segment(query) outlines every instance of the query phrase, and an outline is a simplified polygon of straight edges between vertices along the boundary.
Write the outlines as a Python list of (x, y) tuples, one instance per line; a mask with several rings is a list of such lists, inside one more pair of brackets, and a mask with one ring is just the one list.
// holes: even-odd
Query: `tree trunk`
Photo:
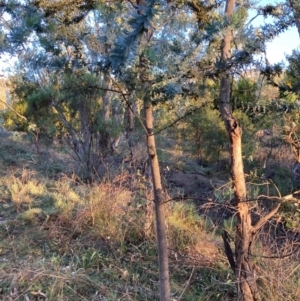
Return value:
[(134, 160), (133, 155), (133, 150), (132, 150), (134, 146), (133, 140), (134, 122), (134, 111), (133, 113), (134, 108), (132, 102), (133, 101), (128, 101), (125, 111), (125, 119), (124, 117), (125, 122), (125, 126), (127, 138), (131, 153), (131, 157), (132, 161)]
[(150, 88), (148, 85), (148, 79), (147, 70), (148, 62), (142, 53), (140, 57), (140, 76), (145, 93), (144, 98), (145, 125), (147, 132), (147, 149), (151, 167), (154, 198), (155, 210), (158, 251), (159, 277), (160, 301), (170, 301), (170, 285), (169, 278), (168, 255), (167, 240), (165, 222), (164, 200), (161, 179), (159, 164), (155, 142), (153, 118), (153, 112), (150, 93)]
[[(109, 91), (107, 90), (102, 96), (102, 104), (101, 113), (102, 123), (103, 129), (102, 127), (102, 132), (99, 143), (99, 147), (104, 149), (109, 152), (112, 152), (111, 135), (111, 131), (112, 129), (108, 127), (108, 124), (110, 120), (110, 100), (111, 96)], [(104, 74), (104, 80), (108, 89), (112, 88), (111, 87), (112, 82), (108, 74)]]
[(159, 268), (160, 294), (160, 301), (170, 301), (170, 291), (169, 276), (168, 257), (167, 240), (166, 236), (165, 217), (165, 213), (163, 201), (164, 201), (158, 157), (156, 151), (153, 123), (153, 115), (151, 102), (145, 101), (145, 120), (147, 132), (147, 145), (149, 158), (151, 166), (155, 205), (156, 223), (157, 240), (158, 246)]
[[(248, 203), (246, 202), (246, 188), (242, 157), (242, 146), (241, 142), (242, 134), (242, 130), (237, 120), (233, 117), (230, 102), (231, 77), (228, 71), (221, 76), (220, 99), (220, 111), (229, 136), (231, 164), (231, 174), (234, 191), (235, 204), (237, 208), (237, 224), (235, 244), (235, 256), (236, 262), (232, 264), (237, 279), (238, 301), (248, 301), (259, 300), (259, 296), (255, 278), (254, 268), (250, 261), (249, 256), (254, 234), (252, 233), (251, 217)], [(224, 34), (221, 49), (221, 57), (225, 64), (230, 57), (230, 46), (232, 39), (232, 31), (229, 27)], [(225, 12), (227, 18), (230, 19), (234, 11), (235, 0), (227, 0)]]
[[(108, 91), (106, 91), (102, 97), (102, 109), (101, 113), (103, 122), (105, 122), (109, 121), (110, 117), (110, 92)], [(108, 90), (110, 87), (111, 89), (111, 81), (108, 76), (105, 76), (105, 78)]]
[(82, 147), (82, 160), (85, 164), (84, 177), (87, 182), (90, 183), (92, 182), (94, 170), (96, 162), (96, 155), (93, 149), (93, 135), (91, 130), (90, 121), (89, 123), (90, 118), (87, 106), (86, 104), (82, 104), (79, 109), (79, 113), (81, 122), (81, 128), (80, 133), (81, 139), (80, 143)]
[[(145, 118), (145, 125), (147, 133), (147, 147), (149, 159), (151, 167), (154, 198), (156, 223), (156, 227), (158, 251), (159, 277), (159, 281), (160, 301), (170, 301), (170, 284), (169, 277), (168, 254), (167, 238), (166, 234), (164, 200), (159, 164), (156, 148), (154, 135), (153, 112), (151, 98), (148, 68), (149, 68), (149, 62), (143, 52), (139, 58), (140, 77), (142, 88), (144, 92), (144, 98), (143, 98)], [(144, 6), (146, 5), (145, 0), (137, 0), (138, 9), (137, 13), (141, 14)], [(141, 42), (147, 43), (150, 36), (148, 31), (148, 37), (145, 32)]]

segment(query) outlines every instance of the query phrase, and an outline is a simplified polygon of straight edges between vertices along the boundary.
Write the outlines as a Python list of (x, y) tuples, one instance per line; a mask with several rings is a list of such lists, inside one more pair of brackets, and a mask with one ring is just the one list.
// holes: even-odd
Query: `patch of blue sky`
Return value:
[[(268, 61), (272, 64), (274, 64), (282, 62), (286, 63), (286, 56), (291, 55), (293, 51), (297, 49), (300, 50), (300, 38), (296, 26), (294, 26), (280, 34), (271, 41), (266, 44), (266, 53)], [(256, 17), (251, 23), (254, 27), (258, 27), (268, 23), (272, 23), (272, 17), (265, 18), (261, 16)], [(258, 1), (256, 6), (263, 6), (269, 4), (274, 5), (277, 3), (284, 2), (284, 1), (262, 0)], [(255, 16), (255, 12), (251, 11), (249, 15), (249, 21)]]

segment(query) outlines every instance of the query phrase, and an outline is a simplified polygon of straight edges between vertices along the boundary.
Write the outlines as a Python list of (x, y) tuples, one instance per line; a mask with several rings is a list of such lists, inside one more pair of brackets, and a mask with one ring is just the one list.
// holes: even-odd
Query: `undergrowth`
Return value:
[[(158, 277), (157, 254), (154, 226), (146, 234), (144, 226), (146, 217), (139, 195), (128, 190), (124, 184), (127, 175), (121, 175), (112, 181), (91, 185), (76, 182), (73, 178), (65, 177), (59, 180), (38, 180), (34, 173), (27, 171), (11, 174), (1, 179), (0, 211), (5, 220), (1, 223), (0, 246), (0, 300), (151, 300), (158, 300)], [(172, 291), (175, 300), (222, 300), (220, 290), (232, 290), (234, 286), (223, 283), (228, 277), (228, 267), (223, 257), (215, 262), (209, 252), (219, 253), (215, 245), (220, 240), (207, 233), (208, 227), (198, 214), (194, 205), (186, 203), (177, 203), (168, 205), (168, 233), (170, 244), (170, 266)], [(207, 252), (204, 257), (200, 250), (205, 240)], [(188, 253), (193, 247), (194, 253)], [(216, 273), (219, 278), (214, 280)], [(217, 286), (220, 292), (215, 292)]]
[[(73, 168), (61, 152), (51, 150), (42, 152), (38, 155), (34, 154), (34, 150), (22, 140), (16, 142), (8, 139), (0, 145), (1, 156), (0, 161), (1, 170), (0, 187), (0, 301), (25, 300), (69, 301), (80, 300), (98, 301), (133, 300), (158, 300), (158, 277), (157, 254), (153, 216), (151, 184), (147, 178), (139, 174), (134, 175), (122, 166), (118, 175), (105, 177), (100, 181), (91, 185), (83, 183), (72, 172)], [(199, 214), (198, 208), (191, 200), (168, 202), (166, 210), (167, 230), (169, 249), (172, 301), (194, 301), (235, 300), (236, 290), (233, 274), (223, 252), (223, 244), (220, 234), (222, 229), (218, 228), (211, 219)], [(289, 256), (279, 257), (290, 253), (283, 244), (276, 254), (269, 243), (260, 239), (254, 248), (253, 261), (258, 266), (257, 275), (263, 300), (296, 300), (299, 296), (299, 263), (297, 258)], [(221, 205), (223, 198), (231, 198), (232, 190), (222, 192), (215, 190), (215, 204)], [(234, 215), (221, 225), (233, 237), (235, 229)], [(264, 253), (258, 256), (256, 250), (263, 250)], [(275, 253), (277, 259), (271, 260)], [(279, 246), (273, 242), (273, 248)]]

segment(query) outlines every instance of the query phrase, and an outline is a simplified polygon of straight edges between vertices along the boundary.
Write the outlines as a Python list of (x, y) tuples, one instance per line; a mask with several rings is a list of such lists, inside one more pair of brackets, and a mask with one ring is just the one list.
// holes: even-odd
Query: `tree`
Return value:
[[(253, 268), (249, 263), (249, 248), (252, 242), (251, 223), (251, 218), (248, 204), (246, 200), (247, 191), (246, 193), (245, 177), (243, 168), (242, 153), (242, 146), (241, 142), (242, 130), (237, 120), (233, 117), (230, 104), (230, 74), (227, 72), (221, 76), (220, 97), (220, 111), (229, 137), (230, 145), (231, 167), (231, 175), (233, 182), (235, 202), (238, 211), (237, 220), (237, 229), (235, 245), (236, 251), (236, 263), (233, 265), (238, 282), (238, 300), (242, 300), (249, 301), (258, 299), (258, 290), (255, 282)], [(230, 54), (232, 37), (232, 31), (229, 27), (224, 34), (221, 50), (221, 59), (225, 62), (230, 58)], [(228, 21), (231, 19), (234, 13), (235, 0), (227, 0), (226, 5), (225, 14)]]
[[(160, 292), (160, 301), (170, 301), (170, 285), (169, 276), (168, 253), (167, 239), (165, 222), (164, 197), (159, 164), (154, 133), (153, 112), (151, 94), (151, 84), (149, 80), (149, 72), (148, 68), (149, 62), (143, 51), (139, 57), (140, 77), (142, 88), (145, 91), (143, 99), (145, 119), (146, 137), (147, 149), (151, 167), (154, 198), (156, 223), (156, 227), (158, 250), (159, 270)], [(145, 0), (137, 0), (137, 10), (139, 15), (143, 15), (145, 9), (151, 9), (151, 3), (147, 8)], [(146, 45), (147, 50), (147, 42), (151, 37), (152, 34), (149, 27), (143, 34), (140, 42)]]
[[(11, 16), (9, 24), (13, 30), (7, 29), (8, 34), (3, 34), (3, 45), (18, 45), (17, 49), (21, 59), (21, 79), (33, 89), (24, 97), (35, 113), (42, 109), (52, 108), (63, 126), (72, 149), (85, 168), (86, 179), (90, 180), (112, 135), (110, 112), (112, 95), (131, 113), (134, 97), (142, 99), (144, 106), (144, 127), (146, 134), (148, 154), (151, 165), (155, 208), (160, 272), (160, 300), (170, 301), (170, 293), (167, 245), (164, 216), (164, 197), (154, 136), (153, 105), (176, 100), (184, 104), (184, 109), (192, 107), (191, 102), (203, 105), (202, 98), (208, 88), (204, 80), (209, 78), (220, 90), (218, 106), (226, 128), (230, 143), (231, 173), (235, 196), (238, 224), (235, 243), (235, 259), (226, 242), (226, 234), (224, 240), (237, 280), (239, 300), (259, 300), (253, 265), (250, 260), (251, 249), (255, 234), (264, 223), (278, 210), (279, 205), (253, 226), (248, 203), (242, 157), (242, 127), (232, 113), (231, 100), (232, 75), (238, 74), (244, 66), (256, 67), (255, 55), (263, 52), (265, 42), (292, 24), (290, 16), (281, 15), (273, 26), (267, 26), (260, 31), (242, 27), (247, 17), (246, 6), (241, 4), (234, 10), (235, 0), (227, 0), (225, 19), (219, 12), (219, 2), (211, 4), (207, 1), (156, 1), (152, 0), (122, 1), (89, 1), (69, 0), (67, 6), (65, 1), (27, 1), (25, 6), (22, 1), (5, 2), (1, 8)], [(260, 9), (263, 15), (278, 15), (278, 7), (273, 5)], [(266, 77), (276, 73), (276, 69), (263, 65)], [(256, 88), (251, 83), (240, 83), (248, 88)], [(238, 93), (242, 102), (245, 95)], [(220, 42), (220, 33), (225, 36)], [(133, 129), (131, 120), (128, 129)], [(13, 20), (17, 21), (13, 27)]]
[(300, 5), (299, 1), (295, 0), (288, 0), (288, 2), (292, 8), (294, 15), (295, 21), (299, 34), (300, 37)]
[[(229, 68), (221, 75), (220, 96), (220, 111), (229, 137), (231, 164), (231, 175), (234, 192), (234, 200), (237, 211), (237, 222), (235, 242), (235, 263), (230, 249), (226, 248), (226, 253), (237, 278), (238, 300), (249, 301), (260, 300), (258, 288), (256, 283), (255, 270), (254, 264), (250, 261), (250, 256), (255, 235), (262, 225), (278, 211), (280, 204), (277, 206), (265, 216), (260, 219), (256, 224), (252, 225), (250, 206), (247, 196), (245, 177), (243, 166), (242, 151), (242, 129), (237, 119), (232, 115), (232, 111), (230, 103), (231, 89)], [(225, 30), (221, 48), (221, 58), (225, 65), (231, 57), (231, 44), (233, 37), (234, 28), (229, 28), (234, 14), (235, 0), (226, 0), (225, 17), (229, 25), (227, 29)], [(224, 233), (224, 244), (228, 247), (226, 235)]]
[[(154, 27), (152, 23), (154, 16), (157, 11), (154, 1), (137, 0), (135, 3), (130, 2), (135, 11), (128, 23), (130, 26), (123, 30), (123, 33), (118, 36), (110, 54), (110, 58), (111, 67), (120, 82), (127, 83), (132, 87), (140, 85), (140, 89), (135, 89), (136, 95), (140, 95), (144, 104), (144, 126), (146, 133), (146, 141), (149, 159), (151, 168), (155, 210), (159, 268), (159, 273), (160, 301), (170, 301), (170, 291), (167, 242), (164, 207), (164, 196), (161, 179), (159, 164), (154, 136), (152, 84), (150, 77), (149, 58), (151, 45), (150, 42), (153, 35)], [(126, 68), (126, 62), (131, 58), (131, 68)], [(131, 104), (126, 98), (126, 104), (129, 110), (132, 110)], [(137, 79), (132, 78), (131, 73), (136, 71)], [(133, 81), (129, 84), (128, 77)], [(134, 89), (128, 88), (132, 91)]]
[[(45, 121), (45, 116), (42, 112), (54, 112), (52, 122), (49, 118), (48, 128), (53, 127), (68, 143), (72, 150), (77, 162), (81, 164), (81, 176), (90, 182), (102, 162), (102, 157), (112, 151), (112, 141), (118, 134), (120, 126), (110, 114), (112, 107), (111, 103), (113, 92), (108, 60), (109, 50), (118, 28), (113, 21), (118, 10), (111, 4), (99, 6), (96, 11), (94, 1), (90, 1), (83, 4), (79, 1), (73, 1), (72, 9), (67, 9), (63, 1), (53, 3), (40, 1), (29, 4), (24, 8), (20, 3), (18, 7), (20, 11), (29, 9), (36, 13), (29, 16), (24, 13), (22, 24), (27, 25), (28, 30), (35, 33), (30, 38), (30, 42), (22, 41), (24, 48), (19, 50), (19, 76), (14, 91), (25, 100), (27, 104), (26, 114), (40, 126), (40, 121)], [(115, 97), (123, 92), (115, 88)], [(56, 127), (57, 118), (60, 124)], [(99, 23), (104, 25), (99, 28)]]

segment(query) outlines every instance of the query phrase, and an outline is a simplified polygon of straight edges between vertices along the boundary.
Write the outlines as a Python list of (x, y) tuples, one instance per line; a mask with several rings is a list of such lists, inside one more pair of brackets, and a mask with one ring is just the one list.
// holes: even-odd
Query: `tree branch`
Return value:
[(4, 103), (7, 107), (13, 111), (17, 116), (21, 118), (27, 122), (29, 122), (27, 118), (19, 113), (11, 106), (6, 102), (1, 99), (0, 98), (0, 102)]
[(197, 107), (195, 108), (185, 114), (184, 116), (180, 117), (168, 125), (160, 129), (159, 129), (154, 133), (152, 134), (154, 135), (158, 134), (167, 129), (171, 127), (182, 120), (190, 115), (191, 115), (198, 110), (199, 110), (205, 106), (207, 104), (205, 103), (203, 104), (201, 105), (203, 106)]
[(252, 229), (254, 234), (256, 232), (263, 226), (263, 225), (277, 213), (281, 205), (281, 203), (278, 203), (276, 207), (263, 217), (254, 225)]

